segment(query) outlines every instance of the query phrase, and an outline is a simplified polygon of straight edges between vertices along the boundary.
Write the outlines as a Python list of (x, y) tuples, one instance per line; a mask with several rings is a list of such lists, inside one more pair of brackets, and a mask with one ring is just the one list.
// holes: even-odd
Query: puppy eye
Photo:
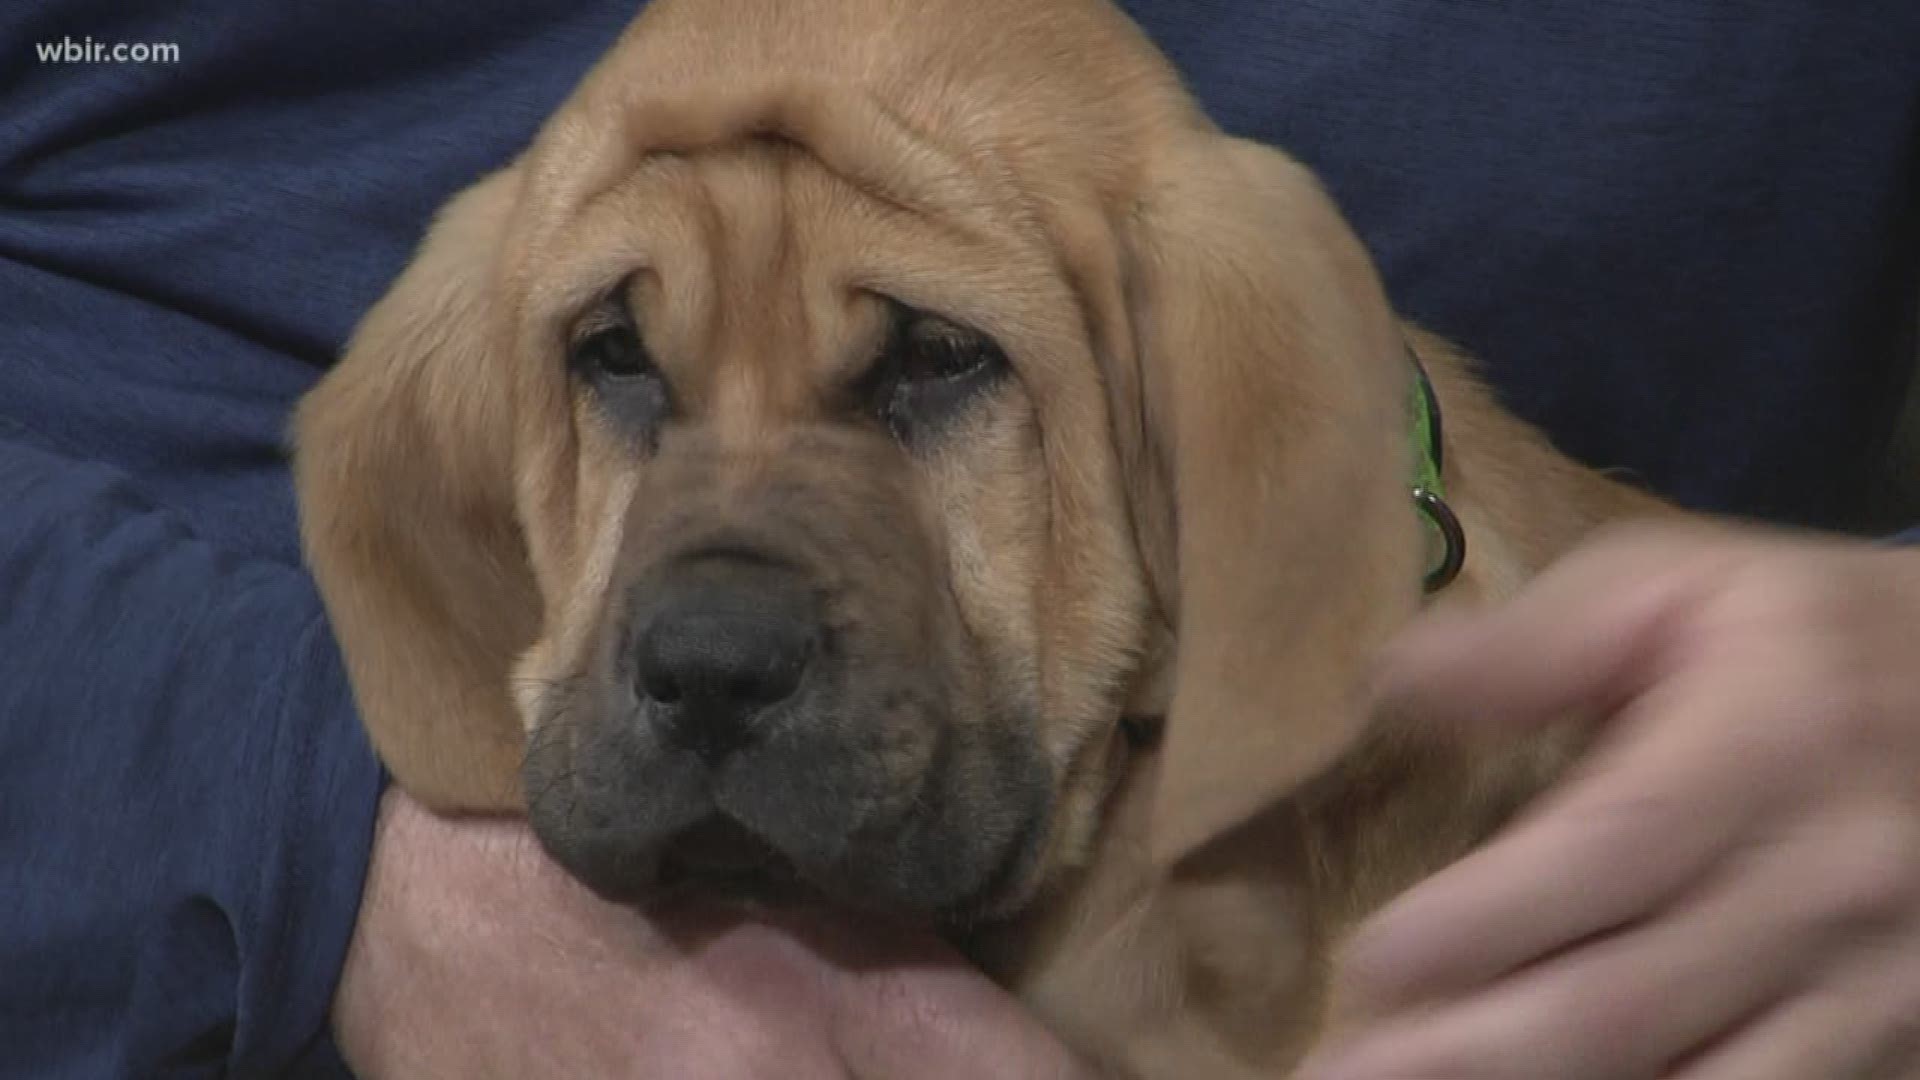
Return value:
[(577, 343), (572, 351), (572, 363), (576, 370), (591, 379), (634, 379), (653, 374), (653, 365), (635, 329), (627, 325), (614, 325), (592, 332)]
[(965, 379), (980, 373), (1000, 359), (997, 348), (984, 336), (949, 326), (925, 330), (903, 344), (899, 360), (901, 377), (910, 383), (951, 382)]
[(576, 379), (590, 391), (600, 412), (643, 448), (655, 446), (660, 427), (670, 418), (673, 408), (670, 392), (624, 306), (611, 300), (594, 317), (594, 327), (576, 340), (569, 349), (568, 363)]
[(902, 442), (913, 442), (959, 412), (1008, 372), (1010, 365), (1004, 352), (990, 336), (923, 313), (901, 312), (882, 358), (874, 370), (874, 404), (879, 417)]

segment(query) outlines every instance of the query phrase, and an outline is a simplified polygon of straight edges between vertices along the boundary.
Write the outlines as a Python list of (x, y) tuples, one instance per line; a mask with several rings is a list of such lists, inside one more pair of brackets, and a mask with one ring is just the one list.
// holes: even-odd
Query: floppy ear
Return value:
[(497, 256), (519, 180), (511, 169), (482, 180), (446, 205), (410, 266), (359, 326), (344, 358), (300, 404), (295, 419), (295, 473), (305, 549), (342, 649), (364, 724), (395, 781), (419, 799), (442, 810), (512, 810), (521, 804), (518, 770), (525, 738), (507, 681), (513, 663), (537, 633), (538, 597), (513, 507), (513, 416), (503, 366), (490, 362), (502, 320), (492, 299)]
[(1357, 691), (1371, 653), (1411, 613), (1421, 595), (1423, 534), (1409, 494), (1408, 368), (1398, 327), (1370, 259), (1307, 170), (1269, 148), (1207, 132), (1167, 155), (1130, 225), (1128, 274), (1139, 408), (1134, 425), (1120, 424), (1135, 515), (1156, 593), (1175, 621), (1174, 681), (1152, 826), (1154, 855), (1164, 866), (1243, 822), (1325, 767), (1356, 739), (1364, 722)]

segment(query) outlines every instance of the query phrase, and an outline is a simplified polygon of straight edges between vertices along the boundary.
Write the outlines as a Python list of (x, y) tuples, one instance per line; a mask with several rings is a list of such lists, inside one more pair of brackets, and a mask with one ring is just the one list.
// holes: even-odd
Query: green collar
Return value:
[(1466, 545), (1464, 532), (1456, 516), (1445, 501), (1443, 428), (1439, 402), (1417, 353), (1408, 343), (1407, 354), (1413, 371), (1410, 433), (1414, 463), (1411, 492), (1416, 509), (1421, 513), (1439, 546), (1438, 560), (1431, 564), (1424, 580), (1425, 591), (1431, 595), (1455, 580), (1464, 562)]

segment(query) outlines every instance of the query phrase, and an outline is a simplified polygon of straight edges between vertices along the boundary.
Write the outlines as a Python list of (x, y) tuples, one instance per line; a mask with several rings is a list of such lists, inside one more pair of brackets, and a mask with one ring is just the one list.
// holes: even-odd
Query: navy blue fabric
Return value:
[[(354, 721), (338, 659), (298, 553), (281, 437), (288, 406), (333, 358), (354, 321), (403, 264), (433, 206), (517, 149), (633, 12), (627, 1), (181, 0), (161, 7), (106, 0), (15, 0), (0, 7), (0, 1048), (0, 1074), (40, 1077), (334, 1074), (325, 1014), (355, 914), (381, 776)], [(1883, 447), (1911, 352), (1920, 220), (1920, 6), (1909, 0), (1456, 0), (1132, 0), (1128, 6), (1174, 57), (1227, 128), (1285, 145), (1322, 172), (1377, 255), (1404, 310), (1480, 353), (1509, 402), (1591, 463), (1631, 469), (1687, 503), (1819, 525), (1860, 519), (1857, 485)], [(66, 38), (179, 44), (177, 65), (38, 63), (33, 45)]]
[(1226, 127), (1284, 146), (1319, 171), (1372, 248), (1404, 313), (1470, 347), (1516, 412), (1545, 426), (1565, 449), (1594, 464), (1629, 468), (1666, 493), (1695, 506), (1827, 526), (1872, 519), (1856, 502), (1886, 441), (1911, 363), (1920, 238), (1920, 5), (1908, 0), (1678, 0), (1503, 2), (1496, 0), (1248, 0), (1131, 3)]

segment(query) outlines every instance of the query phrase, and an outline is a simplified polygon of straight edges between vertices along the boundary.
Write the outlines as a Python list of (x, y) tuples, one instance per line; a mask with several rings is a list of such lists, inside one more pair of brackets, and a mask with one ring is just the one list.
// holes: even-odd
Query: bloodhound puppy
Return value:
[[(1397, 321), (1367, 254), (1308, 172), (1276, 150), (1222, 135), (1135, 26), (1101, 0), (655, 0), (519, 158), (454, 199), (295, 421), (303, 534), (371, 736), (399, 784), (442, 811), (523, 811), (557, 861), (604, 896), (636, 901), (685, 888), (767, 900), (803, 894), (940, 924), (1074, 1043), (1127, 1074), (1156, 1077), (1283, 1076), (1326, 1022), (1325, 959), (1357, 917), (1483, 838), (1561, 763), (1573, 736), (1464, 750), (1362, 709), (1357, 688), (1371, 651), (1422, 604), (1493, 601), (1604, 521), (1663, 508), (1571, 462), (1490, 402), (1454, 351)], [(1427, 598), (1422, 580), (1460, 542), (1435, 526), (1458, 519), (1466, 548), (1458, 578)], [(1444, 415), (1442, 447), (1410, 436)]]

